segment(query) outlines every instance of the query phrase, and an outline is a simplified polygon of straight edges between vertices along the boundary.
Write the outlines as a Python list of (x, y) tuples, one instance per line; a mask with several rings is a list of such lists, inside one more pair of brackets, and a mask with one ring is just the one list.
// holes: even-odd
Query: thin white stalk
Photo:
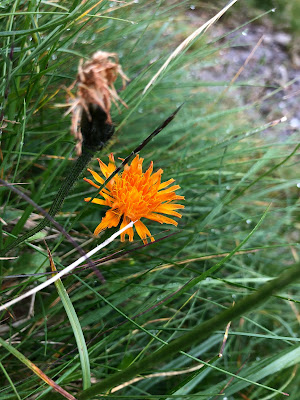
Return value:
[(172, 60), (177, 56), (188, 46), (190, 42), (196, 38), (200, 33), (204, 32), (220, 18), (232, 5), (238, 1), (239, 0), (233, 0), (222, 9), (213, 17), (197, 29), (180, 44), (171, 54), (163, 65), (146, 86), (143, 91), (144, 95), (149, 88), (155, 82), (159, 76), (167, 67)]
[(105, 241), (96, 247), (84, 256), (81, 257), (70, 265), (61, 271), (51, 278), (39, 285), (25, 293), (14, 299), (0, 306), (0, 312), (17, 303), (41, 290), (50, 285), (71, 271), (89, 258), (100, 250), (105, 247), (110, 243), (117, 237), (122, 233), (129, 228), (133, 227), (133, 226), (136, 221), (131, 222), (123, 228), (115, 233), (109, 238)]

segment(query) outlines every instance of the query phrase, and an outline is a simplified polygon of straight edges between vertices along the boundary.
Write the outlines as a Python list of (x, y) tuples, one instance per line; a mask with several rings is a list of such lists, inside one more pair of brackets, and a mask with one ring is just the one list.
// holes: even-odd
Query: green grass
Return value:
[[(89, 1), (38, 2), (2, 1), (0, 8), (1, 44), (0, 84), (4, 119), (9, 121), (1, 136), (1, 179), (15, 183), (41, 207), (49, 208), (75, 157), (74, 141), (70, 133), (70, 118), (56, 105), (66, 102), (64, 88), (74, 82), (80, 58), (87, 58), (98, 49), (118, 53), (124, 71), (133, 80), (120, 95), (130, 108), (112, 109), (116, 131), (108, 146), (97, 155), (106, 163), (109, 152), (123, 159), (183, 102), (183, 106), (173, 122), (141, 151), (145, 168), (154, 160), (154, 170), (164, 169), (163, 180), (174, 178), (181, 187), (179, 193), (185, 196), (183, 215), (177, 227), (144, 221), (157, 241), (144, 248), (136, 233), (134, 243), (115, 241), (93, 257), (107, 282), (103, 285), (90, 269), (79, 268), (60, 282), (57, 289), (52, 285), (37, 294), (34, 303), (34, 313), (29, 315), (30, 297), (1, 314), (0, 335), (7, 345), (0, 348), (0, 399), (62, 399), (28, 367), (28, 359), (65, 390), (77, 398), (83, 389), (102, 381), (143, 361), (173, 340), (193, 330), (236, 302), (240, 301), (299, 260), (299, 151), (296, 133), (283, 140), (280, 133), (285, 130), (284, 123), (271, 127), (267, 121), (252, 121), (248, 112), (259, 103), (240, 106), (235, 83), (222, 98), (217, 98), (229, 83), (224, 81), (216, 89), (216, 83), (193, 78), (191, 68), (198, 69), (222, 64), (221, 50), (232, 45), (229, 38), (211, 38), (208, 32), (172, 61), (153, 87), (143, 95), (143, 90), (171, 53), (192, 31), (186, 12), (191, 2), (143, 1), (120, 7), (120, 3)], [(142, 379), (104, 397), (123, 399), (212, 399), (216, 398), (260, 400), (286, 398), (281, 392), (289, 393), (289, 399), (297, 400), (299, 383), (299, 283), (293, 283), (232, 322), (222, 358), (218, 358), (226, 326), (168, 359), (141, 370), (142, 375), (174, 371), (186, 373)], [(13, 275), (50, 272), (47, 250), (42, 238), (46, 238), (57, 269), (64, 269), (80, 256), (64, 236), (49, 228), (8, 253), (14, 260), (0, 260), (1, 304), (46, 280), (45, 274), (17, 277)], [(96, 192), (80, 178), (55, 218), (87, 252), (110, 236), (115, 230), (107, 230), (96, 239), (91, 235), (108, 208), (85, 203), (83, 198)], [(1, 186), (1, 217), (8, 225), (1, 224), (1, 246), (6, 246), (10, 239), (23, 233), (40, 220), (32, 218), (36, 211), (22, 199)], [(85, 340), (87, 349), (80, 353), (80, 340)], [(89, 165), (96, 171), (98, 165), (95, 158)], [(186, 371), (204, 362), (204, 368)], [(104, 13), (112, 5), (121, 9)], [(273, 139), (266, 139), (265, 132)]]

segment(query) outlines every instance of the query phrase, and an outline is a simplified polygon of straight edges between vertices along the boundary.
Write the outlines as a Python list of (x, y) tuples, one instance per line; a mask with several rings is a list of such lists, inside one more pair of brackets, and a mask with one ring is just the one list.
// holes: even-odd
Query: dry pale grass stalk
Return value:
[(146, 86), (143, 91), (144, 95), (147, 91), (168, 66), (173, 59), (177, 57), (180, 53), (184, 51), (187, 46), (198, 36), (202, 33), (209, 29), (231, 6), (235, 4), (239, 0), (233, 0), (222, 9), (213, 17), (197, 29), (182, 42), (171, 54), (163, 65)]
[[(176, 376), (189, 373), (196, 371), (200, 369), (212, 360), (208, 360), (204, 365), (204, 363), (200, 363), (197, 365), (193, 367), (187, 369), (176, 371), (161, 372), (149, 374), (147, 375), (136, 377), (130, 380), (111, 389), (110, 393), (114, 393), (120, 390), (141, 380), (158, 377), (165, 377)], [(227, 324), (223, 339), (222, 344), (220, 351), (218, 355), (218, 358), (222, 358), (227, 340), (228, 338), (229, 329), (231, 324), (231, 321)], [(152, 320), (154, 321), (149, 321), (149, 323), (154, 322), (156, 322), (156, 320)], [(146, 324), (142, 325), (145, 326)]]
[(131, 379), (131, 380), (124, 383), (111, 389), (110, 393), (114, 393), (132, 384), (142, 380), (151, 378), (160, 377), (167, 377), (176, 376), (189, 373), (196, 371), (200, 369), (205, 365), (203, 364), (202, 363), (188, 369), (177, 371), (162, 372), (158, 373), (154, 373)]
[(110, 243), (118, 236), (128, 229), (132, 228), (132, 227), (136, 221), (130, 223), (115, 233), (109, 238), (93, 249), (88, 253), (80, 258), (64, 269), (46, 281), (25, 293), (14, 299), (0, 306), (0, 312), (30, 296), (45, 288), (59, 279), (63, 276), (70, 272), (79, 265), (85, 261), (100, 250), (105, 247)]

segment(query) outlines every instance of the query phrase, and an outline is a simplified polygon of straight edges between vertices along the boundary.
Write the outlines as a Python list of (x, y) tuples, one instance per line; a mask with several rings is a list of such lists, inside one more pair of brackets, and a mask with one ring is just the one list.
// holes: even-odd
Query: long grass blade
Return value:
[[(74, 333), (75, 338), (77, 345), (81, 363), (83, 384), (83, 388), (86, 389), (91, 386), (91, 382), (90, 363), (89, 358), (88, 351), (82, 329), (74, 307), (62, 282), (60, 278), (54, 282), (60, 298), (63, 304), (65, 310), (67, 314)], [(46, 243), (50, 264), (51, 269), (54, 273), (54, 277), (57, 271), (50, 251)]]

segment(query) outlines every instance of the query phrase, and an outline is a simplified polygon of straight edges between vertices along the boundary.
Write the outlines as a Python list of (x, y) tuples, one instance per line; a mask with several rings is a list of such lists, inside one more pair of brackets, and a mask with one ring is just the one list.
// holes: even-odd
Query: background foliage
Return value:
[[(132, 81), (120, 94), (129, 107), (112, 111), (117, 133), (99, 156), (106, 163), (109, 151), (123, 159), (154, 129), (184, 101), (184, 105), (174, 121), (141, 152), (146, 167), (153, 159), (155, 170), (163, 168), (165, 180), (175, 178), (185, 198), (185, 209), (178, 228), (153, 224), (149, 225), (158, 242), (144, 247), (135, 234), (135, 242), (122, 244), (117, 240), (95, 257), (107, 282), (102, 285), (90, 269), (80, 269), (60, 282), (61, 287), (51, 287), (37, 294), (36, 298), (20, 303), (1, 315), (0, 336), (74, 396), (82, 390), (82, 368), (87, 375), (89, 368), (80, 361), (74, 334), (82, 330), (87, 346), (85, 357), (89, 360), (92, 383), (103, 379), (160, 348), (162, 340), (167, 342), (207, 320), (251, 292), (299, 259), (299, 165), (299, 150), (289, 159), (298, 142), (297, 131), (283, 136), (284, 123), (270, 128), (270, 122), (251, 118), (262, 102), (272, 102), (272, 97), (280, 89), (272, 87), (267, 97), (241, 105), (236, 88), (247, 83), (240, 80), (228, 87), (229, 81), (212, 82), (201, 78), (201, 70), (218, 66), (222, 69), (222, 52), (234, 44), (233, 38), (242, 34), (243, 26), (220, 36), (210, 34), (201, 36), (173, 61), (151, 89), (144, 96), (143, 89), (177, 45), (195, 29), (190, 14), (194, 5), (189, 2), (151, 1), (116, 2), (67, 0), (59, 2), (17, 0), (1, 2), (1, 82), (3, 130), (1, 141), (1, 178), (16, 183), (37, 203), (48, 209), (75, 156), (73, 139), (70, 135), (70, 119), (58, 105), (65, 102), (65, 89), (75, 80), (79, 60), (87, 58), (98, 49), (117, 52), (124, 70)], [(221, 393), (224, 399), (257, 399), (282, 398), (278, 391), (288, 392), (291, 400), (297, 398), (299, 383), (299, 284), (295, 283), (277, 297), (232, 324), (222, 358), (217, 358), (225, 332), (220, 330), (189, 351), (190, 357), (180, 354), (168, 362), (153, 368), (147, 373), (178, 372), (141, 380), (107, 396), (119, 398), (171, 399), (214, 398)], [(15, 259), (1, 261), (1, 298), (4, 302), (46, 279), (45, 273), (50, 271), (47, 250), (42, 239), (46, 238), (57, 269), (63, 268), (78, 258), (77, 251), (54, 229), (46, 229), (8, 255)], [(84, 203), (83, 198), (91, 192), (90, 186), (80, 179), (56, 218), (87, 251), (111, 235), (112, 231), (106, 231), (97, 239), (91, 234), (107, 209)], [(50, 389), (10, 351), (0, 347), (1, 384), (0, 399), (45, 398)], [(31, 227), (40, 218), (31, 207), (21, 198), (1, 187), (2, 245)], [(203, 274), (236, 248), (249, 234), (248, 240), (238, 252), (207, 277)], [(204, 277), (177, 297), (175, 293), (193, 278)], [(198, 17), (211, 17), (214, 12), (202, 2)], [(65, 304), (73, 304), (75, 316), (66, 315)], [(192, 368), (201, 364), (203, 360), (210, 364), (195, 372)], [(78, 318), (80, 328), (75, 328), (68, 318)], [(249, 235), (263, 216), (263, 220), (253, 234)], [(64, 287), (69, 297), (62, 299)], [(231, 10), (231, 19), (235, 14), (235, 5)], [(249, 54), (254, 44), (249, 42)], [(96, 160), (90, 164), (96, 169)]]

